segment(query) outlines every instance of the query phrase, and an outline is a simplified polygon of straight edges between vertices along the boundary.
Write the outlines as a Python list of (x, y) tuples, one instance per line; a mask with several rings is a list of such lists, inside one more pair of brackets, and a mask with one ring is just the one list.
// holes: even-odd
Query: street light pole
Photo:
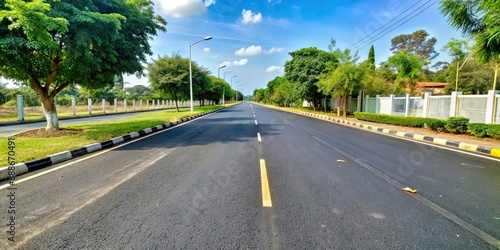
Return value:
[(456, 93), (458, 90), (458, 83), (459, 69), (460, 71), (463, 66), (464, 66), (466, 62), (472, 54), (473, 53), (469, 53), (469, 54), (465, 60), (464, 61), (462, 65), (460, 67), (459, 61), (457, 61), (456, 79), (455, 90)]
[(224, 65), (218, 68), (218, 78), (220, 78), (220, 70), (221, 68), (225, 68), (227, 66), (225, 65)]
[(234, 88), (232, 87), (233, 85), (232, 84), (233, 78), (237, 77), (237, 75), (233, 75), (235, 76), (231, 77), (231, 88)]
[(235, 100), (238, 101), (237, 98), (238, 100), (237, 95), (237, 85), (236, 84), (240, 82), (241, 81), (236, 81), (238, 82), (235, 82)]
[[(225, 105), (225, 85), (224, 83), (223, 92), (223, 105)], [(227, 71), (223, 73), (224, 77), (224, 79), (223, 77), (225, 83), (226, 83), (225, 78), (226, 73), (232, 73), (232, 71)]]
[(189, 44), (189, 64), (190, 82), (190, 109), (192, 113), (193, 111), (193, 96), (192, 79), (192, 71), (191, 54), (191, 47), (200, 42), (207, 41), (213, 38), (211, 37), (213, 36), (207, 36), (202, 40), (192, 43)]

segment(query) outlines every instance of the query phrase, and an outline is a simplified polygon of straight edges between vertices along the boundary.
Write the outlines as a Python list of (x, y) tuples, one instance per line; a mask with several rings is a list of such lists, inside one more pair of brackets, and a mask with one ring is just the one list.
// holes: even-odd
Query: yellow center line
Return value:
[(261, 142), (262, 141), (260, 133), (257, 133), (257, 137), (259, 142)]
[(272, 207), (271, 197), (270, 192), (267, 174), (266, 166), (265, 161), (264, 159), (260, 159), (261, 179), (262, 188), (262, 192), (263, 206), (266, 207)]

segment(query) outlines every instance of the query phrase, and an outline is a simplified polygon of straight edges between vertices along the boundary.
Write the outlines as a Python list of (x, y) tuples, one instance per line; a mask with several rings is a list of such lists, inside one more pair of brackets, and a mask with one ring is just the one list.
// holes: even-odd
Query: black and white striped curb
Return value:
[(124, 136), (116, 137), (106, 141), (92, 144), (79, 148), (50, 155), (46, 157), (14, 165), (14, 170), (9, 170), (9, 166), (0, 168), (0, 180), (11, 178), (11, 176), (15, 176), (34, 171), (59, 163), (81, 156), (101, 150), (110, 148), (120, 144), (168, 128), (193, 119), (215, 112), (220, 111), (222, 108), (211, 111), (202, 113), (176, 121), (141, 130), (137, 132), (130, 133)]
[(276, 107), (272, 107), (266, 106), (267, 107), (301, 115), (306, 116), (312, 117), (317, 119), (329, 121), (360, 128), (374, 132), (381, 133), (404, 138), (416, 140), (438, 145), (443, 146), (460, 149), (467, 151), (484, 154), (498, 158), (500, 158), (500, 148), (496, 148), (488, 147), (462, 142), (453, 141), (449, 140), (416, 134), (392, 130), (386, 129), (385, 128), (362, 124), (358, 122), (352, 122), (350, 121), (317, 114), (300, 111), (291, 110), (287, 110)]

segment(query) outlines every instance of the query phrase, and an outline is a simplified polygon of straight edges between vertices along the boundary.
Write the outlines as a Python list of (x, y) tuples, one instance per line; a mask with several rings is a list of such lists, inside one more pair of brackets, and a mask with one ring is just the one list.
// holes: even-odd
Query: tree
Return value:
[(335, 63), (339, 60), (333, 55), (335, 54), (320, 50), (314, 47), (305, 48), (295, 51), (289, 53), (293, 58), (285, 63), (285, 76), (292, 85), (294, 90), (294, 99), (298, 99), (305, 100), (314, 104), (312, 109), (316, 109), (315, 105), (319, 103), (322, 97), (321, 93), (318, 92), (318, 88), (316, 84), (319, 80), (319, 76), (327, 70), (326, 65), (327, 62)]
[(253, 100), (256, 102), (260, 102), (264, 101), (265, 97), (265, 89), (263, 88), (259, 88), (261, 89), (255, 89), (253, 95)]
[[(232, 93), (230, 85), (222, 79), (214, 76), (209, 76), (210, 82), (210, 87), (207, 92), (206, 96), (207, 100), (209, 100), (219, 105), (219, 101), (223, 99), (223, 98), (228, 100)], [(223, 96), (224, 93), (224, 98)]]
[(280, 76), (276, 77), (267, 84), (266, 92), (266, 97), (269, 102), (281, 106), (286, 106), (290, 104), (293, 100), (293, 86), (286, 78), (286, 77)]
[(149, 73), (149, 79), (153, 90), (158, 92), (162, 95), (169, 94), (174, 99), (177, 111), (179, 113), (178, 102), (181, 97), (188, 97), (190, 89), (189, 82), (189, 60), (181, 57), (178, 53), (174, 53), (172, 56), (160, 57), (149, 64), (148, 63), (147, 69)]
[(351, 51), (347, 49), (343, 51), (337, 49), (333, 52), (339, 60), (339, 64), (327, 63), (328, 70), (319, 77), (318, 87), (319, 91), (326, 95), (330, 95), (334, 98), (340, 98), (339, 107), (342, 106), (343, 116), (346, 117), (348, 109), (348, 100), (351, 95), (359, 91), (369, 78), (369, 74), (368, 73), (371, 67), (371, 63), (365, 62), (359, 65), (355, 62), (358, 60), (357, 53), (353, 56), (351, 55)]
[(82, 1), (66, 0), (52, 1), (34, 0), (30, 1), (14, 0), (2, 0), (0, 4), (0, 66), (0, 76), (16, 80), (33, 89), (40, 100), (47, 122), (46, 130), (57, 130), (59, 126), (56, 107), (53, 102), (57, 94), (67, 87), (76, 84), (90, 88), (96, 88), (113, 84), (115, 76), (125, 73), (143, 75), (142, 63), (146, 63), (146, 56), (152, 54), (149, 39), (165, 28), (166, 22), (159, 16), (154, 13), (153, 2), (149, 0), (134, 0)]
[(151, 91), (150, 88), (142, 85), (135, 85), (135, 86), (127, 88), (126, 89), (130, 98), (133, 99), (146, 99), (151, 95)]
[(440, 50), (442, 51), (446, 51), (450, 57), (451, 56), (453, 59), (453, 61), (457, 61), (457, 60), (461, 61), (465, 60), (467, 56), (471, 53), (471, 48), (466, 40), (460, 40), (453, 38)]
[(434, 47), (438, 39), (434, 38), (426, 39), (430, 35), (424, 30), (418, 30), (411, 34), (405, 34), (399, 35), (391, 39), (392, 45), (391, 50), (394, 54), (398, 54), (401, 51), (405, 51), (411, 54), (418, 55), (421, 59), (426, 61), (426, 64), (433, 59), (439, 55), (435, 50)]
[(417, 78), (418, 79), (423, 67), (423, 63), (418, 55), (410, 54), (406, 51), (400, 51), (395, 55), (389, 58), (388, 63), (397, 69), (397, 74), (396, 79), (394, 85), (394, 93), (403, 93), (405, 88), (411, 93), (413, 93), (415, 86)]
[(373, 45), (372, 45), (369, 51), (369, 53), (367, 61), (372, 64), (372, 69), (375, 70), (375, 50)]
[(488, 62), (492, 60), (498, 60), (500, 53), (500, 20), (498, 17), (498, 13), (500, 13), (500, 4), (495, 0), (441, 0), (440, 12), (447, 17), (449, 23), (454, 27), (460, 30), (475, 41), (474, 50), (475, 56), (482, 62)]
[[(462, 66), (458, 79), (458, 88), (462, 93), (467, 94), (486, 94), (491, 87), (493, 82), (494, 74), (492, 74), (492, 69), (496, 64), (493, 62), (486, 64), (473, 57)], [(457, 64), (455, 62), (445, 69), (445, 81), (449, 83), (445, 88), (445, 91), (448, 93), (455, 91), (456, 75)]]
[[(157, 60), (153, 60), (153, 62), (148, 64), (147, 68), (152, 90), (157, 92), (160, 96), (164, 97), (167, 95), (175, 100), (176, 110), (179, 111), (178, 105), (178, 101), (184, 99), (190, 99), (189, 70), (189, 60), (180, 56), (178, 53), (173, 53), (172, 56), (159, 57)], [(201, 88), (206, 89), (210, 81), (207, 75), (207, 71), (193, 62), (192, 63), (193, 91), (200, 91)]]

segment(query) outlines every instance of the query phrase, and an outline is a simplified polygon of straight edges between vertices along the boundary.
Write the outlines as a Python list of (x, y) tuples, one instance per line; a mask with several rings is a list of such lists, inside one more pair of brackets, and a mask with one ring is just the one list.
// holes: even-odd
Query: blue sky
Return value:
[[(283, 66), (290, 57), (288, 52), (307, 47), (316, 47), (327, 51), (330, 38), (336, 39), (338, 47), (344, 50), (400, 14), (412, 5), (416, 4), (412, 10), (424, 5), (420, 10), (439, 0), (319, 0), (313, 1), (292, 0), (154, 0), (156, 11), (168, 21), (167, 32), (162, 32), (151, 41), (154, 58), (178, 52), (185, 57), (189, 56), (188, 44), (212, 35), (212, 40), (199, 43), (192, 47), (192, 59), (210, 70), (217, 77), (217, 68), (224, 63), (229, 66), (220, 70), (222, 78), (224, 72), (233, 71), (225, 77), (229, 83), (231, 76), (237, 75), (232, 82), (240, 81), (241, 88), (245, 94), (251, 94), (254, 89), (265, 87), (268, 81), (279, 75), (283, 75)], [(460, 38), (460, 33), (452, 28), (438, 11), (438, 2), (403, 25), (379, 39), (358, 49), (361, 60), (366, 59), (370, 45), (374, 43), (377, 64), (386, 60), (390, 55), (390, 39), (396, 35), (410, 33), (420, 29), (426, 29), (432, 37), (436, 37), (438, 41), (436, 48), (438, 50), (453, 37)], [(138, 79), (134, 76), (125, 76), (125, 81), (132, 83), (126, 87), (138, 84), (149, 85), (147, 77)], [(432, 62), (449, 59), (445, 52)], [(404, 14), (397, 19), (403, 18)]]

